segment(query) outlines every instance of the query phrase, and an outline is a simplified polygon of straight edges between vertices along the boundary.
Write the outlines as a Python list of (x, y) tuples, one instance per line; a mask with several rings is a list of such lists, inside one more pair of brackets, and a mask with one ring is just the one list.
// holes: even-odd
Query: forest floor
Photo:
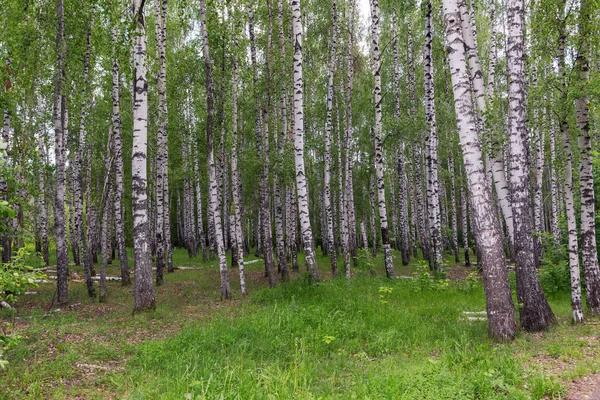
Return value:
[[(412, 279), (387, 280), (383, 275), (381, 255), (369, 262), (362, 257), (350, 283), (343, 278), (331, 279), (326, 258), (318, 259), (325, 283), (308, 286), (303, 273), (269, 291), (262, 261), (247, 264), (249, 299), (240, 298), (238, 269), (230, 270), (234, 299), (228, 303), (219, 300), (219, 275), (216, 262), (201, 262), (201, 258), (189, 259), (183, 250), (174, 251), (174, 265), (183, 268), (165, 276), (165, 284), (156, 290), (156, 310), (132, 315), (134, 289), (109, 280), (109, 302), (102, 304), (87, 296), (83, 282), (70, 281), (70, 306), (50, 307), (56, 285), (43, 284), (17, 302), (17, 316), (1, 311), (3, 333), (22, 335), (21, 341), (7, 353), (8, 368), (0, 373), (0, 398), (5, 399), (107, 399), (286, 398), (491, 399), (597, 399), (600, 388), (600, 321), (595, 318), (577, 326), (570, 324), (570, 297), (554, 270), (542, 278), (558, 323), (546, 332), (530, 334), (520, 331), (513, 344), (495, 344), (487, 337), (487, 322), (478, 314), (485, 306), (483, 291), (472, 269), (457, 265), (447, 267), (449, 280), (431, 280), (419, 261), (396, 269), (399, 276)], [(108, 276), (118, 276), (117, 265), (108, 267)], [(78, 266), (70, 269), (83, 276)]]

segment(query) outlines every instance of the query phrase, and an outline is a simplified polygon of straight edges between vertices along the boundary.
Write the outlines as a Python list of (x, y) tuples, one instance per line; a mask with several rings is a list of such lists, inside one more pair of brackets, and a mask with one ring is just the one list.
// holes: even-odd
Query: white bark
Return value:
[(214, 231), (215, 239), (219, 260), (221, 284), (221, 300), (231, 299), (231, 293), (226, 256), (223, 240), (223, 236), (221, 216), (221, 211), (218, 205), (218, 199), (216, 173), (213, 138), (214, 108), (214, 85), (212, 77), (212, 61), (210, 57), (207, 27), (206, 22), (206, 5), (205, 0), (200, 0), (200, 19), (203, 43), (203, 54), (206, 72), (206, 82), (207, 94), (206, 98), (207, 120), (206, 126), (207, 136), (208, 158), (210, 194), (209, 206), (212, 212), (214, 224)]
[(64, 11), (63, 0), (57, 0), (58, 28), (57, 32), (56, 45), (57, 64), (56, 69), (53, 116), (54, 121), (55, 143), (56, 184), (55, 193), (55, 206), (54, 210), (55, 224), (56, 248), (57, 274), (57, 296), (59, 305), (68, 303), (68, 289), (67, 285), (68, 265), (68, 251), (66, 233), (66, 223), (65, 200), (66, 188), (65, 165), (65, 147), (66, 141), (65, 126), (64, 122), (65, 118), (65, 97), (63, 93), (62, 85), (64, 76), (63, 70), (66, 56), (66, 42), (64, 36)]
[(135, 311), (155, 307), (155, 301), (154, 286), (152, 276), (152, 258), (150, 245), (147, 202), (147, 157), (148, 83), (146, 75), (147, 70), (146, 61), (146, 33), (145, 29), (144, 0), (133, 0), (133, 15), (135, 26), (135, 32), (133, 42), (134, 83), (133, 114), (133, 142), (132, 165), (132, 193), (133, 215), (134, 260), (135, 280), (134, 289)]
[(428, 170), (428, 215), (431, 243), (430, 256), (431, 266), (434, 271), (439, 271), (442, 266), (442, 242), (441, 227), (439, 183), (438, 178), (437, 143), (437, 128), (435, 114), (435, 104), (432, 51), (432, 39), (433, 34), (432, 29), (431, 22), (432, 6), (430, 0), (427, 4), (426, 28), (424, 57), (424, 72), (426, 107), (426, 118), (429, 128), (429, 134), (427, 138), (428, 146), (427, 162)]
[(301, 18), (301, 9), (300, 0), (292, 0), (291, 4), (294, 42), (294, 70), (293, 74), (294, 80), (294, 143), (298, 207), (307, 268), (313, 281), (319, 281), (319, 274), (315, 256), (312, 230), (311, 227), (308, 203), (308, 186), (304, 162), (304, 99), (303, 92), (304, 88), (303, 79), (303, 63), (302, 36), (303, 32)]
[(381, 72), (381, 55), (379, 47), (379, 0), (370, 0), (371, 8), (371, 33), (374, 76), (375, 125), (374, 136), (375, 158), (375, 167), (377, 182), (378, 206), (381, 232), (382, 236), (382, 245), (384, 256), (384, 262), (387, 278), (395, 278), (395, 271), (392, 258), (392, 251), (390, 245), (384, 182), (383, 171), (383, 154), (382, 131), (382, 115)]
[(470, 79), (467, 69), (459, 9), (456, 0), (444, 0), (443, 3), (448, 51), (448, 59), (450, 66), (457, 122), (470, 195), (472, 213), (477, 235), (477, 242), (482, 250), (481, 264), (483, 268), (489, 331), (491, 336), (499, 340), (510, 340), (514, 337), (516, 329), (514, 309), (507, 273), (499, 227), (493, 208), (491, 188), (487, 183), (483, 163), (481, 143), (477, 130), (476, 114), (473, 105)]

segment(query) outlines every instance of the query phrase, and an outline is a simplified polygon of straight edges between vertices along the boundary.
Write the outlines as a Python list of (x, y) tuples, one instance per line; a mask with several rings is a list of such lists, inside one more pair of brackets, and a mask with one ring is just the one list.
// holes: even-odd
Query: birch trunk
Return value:
[(55, 225), (56, 247), (57, 275), (57, 296), (58, 304), (66, 304), (68, 301), (68, 288), (67, 284), (68, 266), (68, 251), (66, 233), (66, 223), (65, 200), (66, 188), (65, 165), (65, 128), (64, 123), (65, 115), (65, 98), (63, 94), (62, 86), (64, 75), (64, 66), (66, 54), (66, 43), (64, 35), (64, 11), (63, 0), (57, 0), (58, 27), (56, 41), (56, 54), (57, 58), (55, 84), (53, 115), (55, 136), (55, 154), (56, 172), (55, 205), (54, 213)]
[(206, 87), (207, 91), (206, 98), (207, 120), (206, 126), (207, 138), (208, 162), (210, 186), (210, 195), (209, 206), (212, 211), (214, 222), (214, 230), (215, 238), (219, 260), (221, 284), (221, 300), (227, 300), (231, 299), (231, 293), (226, 256), (223, 240), (223, 236), (221, 216), (221, 211), (218, 206), (216, 172), (213, 138), (214, 108), (214, 85), (212, 77), (212, 61), (210, 57), (207, 27), (206, 22), (206, 5), (205, 0), (200, 0), (200, 19), (203, 43), (203, 54), (206, 72)]
[(332, 0), (332, 29), (330, 61), (330, 67), (328, 73), (327, 110), (325, 134), (324, 179), (324, 205), (326, 217), (326, 227), (327, 231), (326, 236), (327, 245), (331, 261), (332, 275), (337, 277), (337, 257), (334, 248), (333, 216), (331, 202), (332, 197), (331, 192), (331, 147), (332, 113), (334, 89), (334, 76), (336, 64), (337, 19), (337, 15), (336, 0)]
[(370, 215), (370, 219), (372, 242), (372, 254), (375, 258), (377, 254), (377, 237), (376, 214), (376, 202), (375, 198), (376, 190), (376, 185), (373, 173), (370, 176), (370, 211), (371, 211)]
[[(345, 175), (344, 192), (344, 197), (346, 212), (346, 220), (348, 236), (347, 249), (352, 256), (354, 265), (357, 266), (356, 247), (356, 228), (354, 208), (353, 183), (352, 172), (352, 148), (353, 130), (352, 97), (354, 70), (354, 58), (353, 54), (354, 44), (354, 23), (356, 7), (356, 0), (350, 0), (350, 14), (347, 63), (346, 126), (344, 134), (344, 169)], [(346, 271), (346, 276), (350, 278), (350, 272), (349, 267)]]
[(392, 251), (390, 245), (384, 182), (383, 171), (383, 154), (382, 131), (382, 115), (381, 72), (381, 55), (379, 47), (379, 0), (371, 0), (371, 28), (372, 50), (374, 74), (375, 118), (374, 143), (375, 149), (375, 167), (377, 182), (378, 206), (381, 232), (382, 236), (382, 245), (384, 256), (384, 264), (387, 278), (395, 278), (395, 271), (392, 258)]
[(468, 203), (465, 189), (461, 187), (461, 206), (462, 232), (462, 236), (463, 246), (464, 252), (465, 266), (470, 266), (470, 255), (468, 235)]
[(148, 108), (148, 82), (146, 76), (147, 69), (146, 64), (146, 38), (144, 10), (144, 0), (133, 0), (133, 14), (135, 26), (135, 31), (133, 43), (134, 83), (133, 114), (133, 139), (132, 172), (133, 231), (134, 245), (134, 266), (135, 274), (134, 293), (135, 303), (134, 312), (155, 307), (155, 296), (152, 275), (152, 258), (150, 246), (147, 201), (147, 130)]
[(156, 284), (160, 285), (164, 282), (163, 274), (165, 267), (172, 270), (172, 262), (170, 236), (170, 231), (168, 179), (168, 154), (167, 133), (168, 119), (166, 93), (166, 17), (167, 5), (166, 0), (156, 0), (155, 5), (155, 13), (156, 51), (159, 62), (159, 73), (157, 82), (159, 97), (158, 112), (157, 159), (156, 172), (157, 176), (155, 188), (156, 194)]
[(470, 78), (468, 73), (461, 27), (461, 18), (456, 0), (443, 0), (443, 7), (449, 60), (458, 128), (468, 182), (474, 222), (476, 226), (477, 242), (482, 249), (481, 262), (483, 269), (489, 332), (491, 336), (497, 340), (513, 340), (516, 330), (514, 307), (504, 257), (502, 241), (499, 230), (499, 224), (494, 213), (491, 189), (487, 182), (483, 164), (481, 143), (477, 131), (476, 113), (473, 107)]
[[(41, 239), (41, 253), (46, 267), (49, 265), (49, 257), (48, 220), (48, 215), (46, 205), (45, 171), (46, 161), (45, 142), (46, 136), (44, 124), (40, 124), (38, 140), (38, 150), (40, 163), (38, 173), (38, 185), (40, 194), (38, 199), (39, 209), (40, 241)], [(40, 114), (43, 112), (40, 106)]]
[(206, 238), (204, 230), (203, 219), (203, 214), (202, 193), (201, 182), (199, 174), (198, 160), (199, 156), (194, 157), (194, 170), (196, 178), (196, 194), (197, 228), (197, 232), (202, 253), (202, 257), (203, 261), (206, 261)]
[(524, 66), (524, 9), (523, 0), (508, 0), (508, 23), (507, 54), (508, 76), (509, 126), (510, 133), (509, 138), (510, 151), (509, 166), (509, 173), (514, 230), (514, 248), (516, 265), (517, 289), (517, 296), (520, 306), (520, 319), (522, 327), (531, 332), (536, 332), (547, 328), (555, 319), (540, 285), (537, 274), (534, 255), (533, 224), (530, 198), (529, 169), (525, 107)]
[(306, 265), (312, 281), (319, 282), (319, 274), (315, 256), (312, 230), (311, 227), (308, 203), (308, 186), (304, 162), (304, 112), (303, 107), (304, 99), (303, 92), (304, 88), (303, 79), (303, 61), (302, 36), (303, 32), (301, 18), (301, 9), (300, 0), (292, 0), (291, 4), (292, 10), (293, 35), (294, 39), (294, 70), (293, 74), (294, 80), (294, 144), (298, 206), (305, 256)]
[[(233, 222), (233, 242), (235, 242), (232, 252), (237, 251), (237, 265), (239, 270), (241, 291), (243, 296), (247, 295), (244, 265), (244, 257), (242, 237), (242, 227), (241, 204), (240, 186), (237, 156), (238, 136), (238, 72), (239, 68), (238, 63), (238, 40), (234, 31), (234, 59), (233, 82), (233, 89), (232, 134), (233, 136), (231, 154), (231, 165), (232, 185), (231, 185), (234, 209)], [(287, 270), (284, 254), (282, 261)]]
[[(460, 0), (458, 3), (462, 24), (462, 33), (467, 52), (469, 68), (477, 107), (479, 112), (478, 119), (479, 126), (485, 126), (484, 117), (487, 109), (485, 100), (486, 92), (477, 49), (477, 39), (473, 30), (474, 22), (471, 18), (466, 0)], [(492, 150), (486, 159), (486, 163), (491, 165), (495, 191), (506, 223), (511, 249), (514, 243), (513, 220), (513, 211), (510, 203), (509, 188), (504, 170), (502, 159), (494, 154), (498, 149), (500, 143), (494, 143), (490, 146)], [(488, 98), (492, 101), (494, 94), (494, 82), (493, 63), (490, 66), (490, 75), (488, 81)]]
[[(83, 155), (86, 140), (85, 123), (87, 112), (88, 102), (84, 100), (82, 103), (79, 129), (78, 146), (76, 153), (76, 162), (74, 168), (75, 175), (74, 180), (75, 223), (76, 234), (81, 245), (81, 258), (88, 295), (91, 297), (95, 296), (95, 292), (93, 282), (91, 278), (91, 259), (88, 255), (88, 245), (83, 228), (83, 198), (82, 194), (83, 176)], [(94, 23), (95, 8), (92, 8), (92, 12), (90, 26), (86, 35), (86, 51), (84, 63), (84, 86), (82, 96), (83, 99), (87, 99), (86, 93), (89, 82), (90, 58), (90, 43), (91, 33)]]
[(434, 272), (440, 271), (442, 267), (442, 242), (440, 208), (440, 199), (438, 175), (436, 118), (435, 117), (435, 106), (434, 83), (432, 61), (432, 31), (431, 22), (432, 6), (430, 0), (427, 5), (426, 28), (424, 58), (424, 71), (426, 106), (426, 119), (429, 127), (427, 163), (428, 167), (428, 214), (431, 243), (431, 248), (430, 265)]
[(579, 93), (575, 101), (577, 126), (579, 133), (580, 163), (581, 224), (581, 237), (582, 259), (586, 288), (586, 302), (589, 311), (595, 314), (600, 314), (600, 268), (598, 262), (595, 223), (595, 202), (592, 157), (592, 147), (590, 133), (589, 108), (588, 99), (586, 91), (589, 79), (589, 66), (591, 31), (592, 2), (588, 0), (582, 0), (581, 5), (579, 25), (580, 38), (580, 49), (576, 65), (578, 71), (579, 85)]
[[(544, 132), (538, 122), (539, 118), (537, 105), (533, 105), (533, 138), (535, 146), (535, 173), (534, 196), (534, 227), (535, 231), (534, 238), (535, 264), (538, 269), (541, 264), (542, 256), (542, 240), (541, 235), (543, 231), (543, 181), (544, 159)], [(537, 87), (537, 72), (534, 66), (532, 69), (532, 86)]]
[(455, 170), (454, 165), (453, 156), (452, 153), (448, 159), (448, 171), (450, 175), (450, 196), (451, 218), (452, 240), (452, 248), (454, 252), (455, 257), (455, 261), (457, 264), (460, 262), (458, 240), (458, 224), (457, 217), (456, 198), (455, 175)]
[(114, 163), (116, 154), (114, 154), (114, 130), (112, 126), (109, 129), (107, 144), (107, 149), (105, 155), (105, 168), (103, 184), (102, 201), (101, 246), (101, 262), (100, 271), (99, 294), (99, 299), (100, 303), (105, 303), (107, 299), (106, 272), (107, 266), (110, 260), (111, 242), (111, 206), (113, 198), (113, 185)]
[[(274, 186), (275, 219), (276, 237), (276, 243), (278, 266), (278, 270), (281, 274), (283, 280), (287, 279), (289, 275), (289, 270), (286, 258), (284, 230), (284, 210), (285, 196), (283, 180), (281, 176), (276, 176)], [(280, 94), (279, 111), (280, 127), (279, 136), (276, 135), (276, 141), (278, 148), (278, 171), (283, 171), (283, 155), (287, 131), (287, 115), (286, 92), (284, 80), (280, 81)], [(284, 33), (283, 8), (283, 0), (278, 0), (278, 20), (279, 28), (278, 32), (280, 49), (280, 61), (286, 60), (286, 46)]]
[[(112, 97), (112, 111), (113, 133), (115, 165), (114, 209), (115, 221), (115, 232), (120, 263), (121, 277), (121, 282), (123, 286), (130, 285), (130, 276), (125, 241), (125, 231), (122, 199), (124, 188), (123, 176), (122, 139), (122, 127), (120, 109), (120, 91), (119, 87), (120, 77), (120, 71), (117, 57), (113, 56)], [(117, 37), (117, 32), (113, 29), (113, 45), (116, 45)]]

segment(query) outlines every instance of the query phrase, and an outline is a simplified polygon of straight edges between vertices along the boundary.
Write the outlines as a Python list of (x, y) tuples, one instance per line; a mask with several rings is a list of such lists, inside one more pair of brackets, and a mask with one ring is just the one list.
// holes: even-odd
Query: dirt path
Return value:
[(566, 400), (600, 400), (600, 374), (597, 374), (586, 377), (574, 381), (567, 393)]

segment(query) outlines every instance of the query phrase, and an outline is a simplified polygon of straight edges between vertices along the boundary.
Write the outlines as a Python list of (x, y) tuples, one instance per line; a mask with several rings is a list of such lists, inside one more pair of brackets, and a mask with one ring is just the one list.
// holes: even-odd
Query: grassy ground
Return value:
[[(484, 295), (480, 284), (472, 279), (463, 280), (471, 271), (458, 266), (449, 268), (452, 281), (434, 281), (421, 274), (415, 279), (385, 280), (380, 255), (369, 267), (363, 258), (350, 283), (338, 278), (308, 287), (302, 274), (272, 290), (267, 289), (261, 261), (247, 265), (250, 298), (240, 299), (237, 270), (231, 270), (234, 301), (220, 302), (217, 262), (205, 263), (178, 250), (174, 254), (175, 265), (197, 267), (166, 275), (165, 285), (157, 289), (157, 310), (133, 316), (132, 287), (122, 288), (118, 282), (109, 282), (109, 301), (105, 305), (87, 297), (83, 283), (70, 282), (71, 306), (48, 313), (54, 289), (53, 284), (41, 284), (36, 295), (25, 296), (18, 304), (18, 319), (3, 328), (25, 338), (8, 353), (9, 369), (0, 373), (0, 398), (14, 399), (33, 398), (120, 398), (143, 399), (221, 398), (225, 399), (274, 398), (503, 399), (562, 398), (571, 380), (594, 373), (600, 369), (598, 319), (576, 327), (570, 324), (570, 295), (562, 290), (548, 295), (560, 323), (541, 334), (520, 334), (513, 344), (495, 344), (488, 340), (486, 321), (466, 321), (463, 312), (484, 310)], [(420, 264), (416, 262), (406, 267), (396, 267), (400, 276), (412, 276)], [(326, 278), (328, 261), (320, 257), (319, 264)], [(117, 267), (109, 267), (109, 275), (118, 276)], [(11, 318), (4, 310), (4, 321)]]

